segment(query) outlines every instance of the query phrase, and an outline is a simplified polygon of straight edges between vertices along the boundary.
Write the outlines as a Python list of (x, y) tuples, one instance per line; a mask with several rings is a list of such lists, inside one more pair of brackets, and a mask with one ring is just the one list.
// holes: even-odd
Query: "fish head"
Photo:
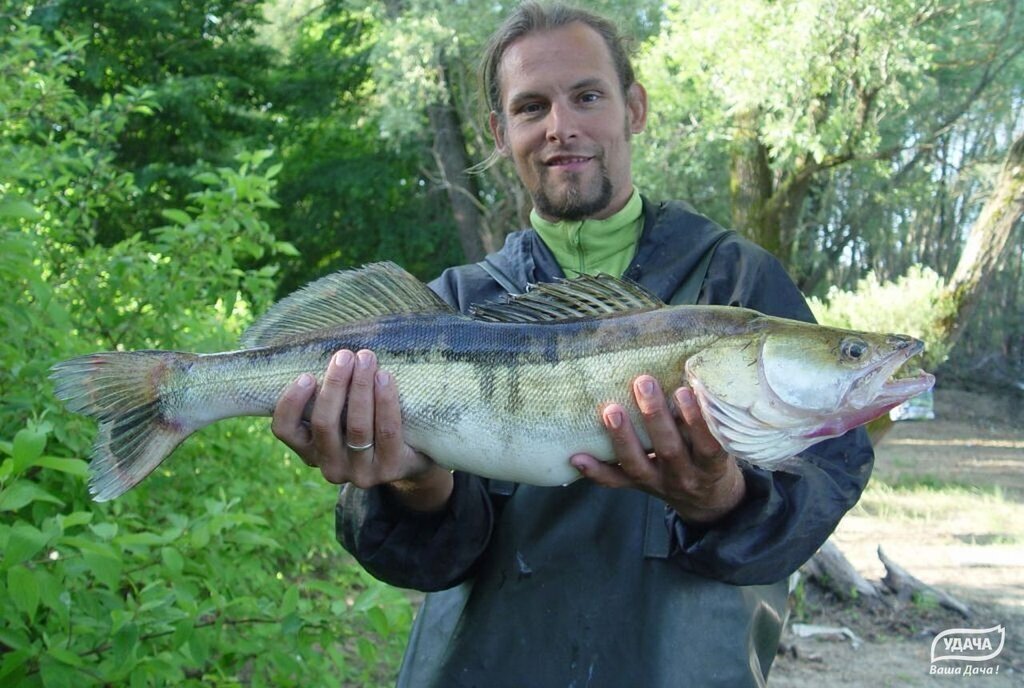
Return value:
[(892, 377), (908, 360), (922, 351), (925, 343), (907, 335), (858, 332), (762, 316), (743, 333), (723, 337), (686, 361), (686, 378), (695, 393), (711, 432), (729, 452), (764, 466), (794, 455), (818, 441), (842, 434), (881, 415), (902, 402), (933, 387), (934, 376), (920, 371), (905, 377)]
[(760, 368), (767, 392), (795, 411), (822, 416), (871, 414), (872, 419), (924, 389), (919, 386), (927, 379), (929, 388), (934, 379), (929, 375), (898, 379), (890, 378), (908, 359), (923, 351), (924, 342), (906, 335), (866, 333), (812, 326), (805, 328), (782, 327), (778, 332), (769, 331), (762, 341)]

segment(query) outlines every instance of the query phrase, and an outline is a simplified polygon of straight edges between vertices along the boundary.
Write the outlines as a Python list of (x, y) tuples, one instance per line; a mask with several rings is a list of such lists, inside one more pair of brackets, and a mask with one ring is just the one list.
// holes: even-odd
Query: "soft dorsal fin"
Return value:
[(665, 306), (661, 300), (636, 283), (604, 274), (594, 276), (584, 275), (570, 279), (563, 279), (556, 282), (531, 285), (527, 293), (509, 297), (506, 301), (474, 305), (469, 312), (476, 319), (489, 322), (518, 323), (532, 322), (537, 323), (576, 320), (653, 310)]
[(276, 303), (243, 334), (241, 342), (244, 347), (250, 348), (280, 345), (325, 329), (388, 315), (403, 314), (441, 313), (452, 314), (454, 310), (424, 284), (391, 261), (366, 265), (358, 269), (339, 271), (316, 280)]

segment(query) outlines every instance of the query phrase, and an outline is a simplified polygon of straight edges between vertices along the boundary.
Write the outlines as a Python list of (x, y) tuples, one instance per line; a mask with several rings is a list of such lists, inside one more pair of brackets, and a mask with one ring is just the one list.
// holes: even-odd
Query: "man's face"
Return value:
[(490, 124), (499, 152), (513, 158), (518, 175), (532, 197), (537, 212), (547, 220), (576, 220), (608, 217), (622, 208), (632, 195), (630, 136), (643, 130), (647, 109), (646, 94), (640, 84), (634, 84), (625, 99), (609, 50), (600, 35), (587, 25), (577, 22), (553, 30), (526, 35), (508, 46), (497, 71), (502, 95), (502, 114), (491, 113)]

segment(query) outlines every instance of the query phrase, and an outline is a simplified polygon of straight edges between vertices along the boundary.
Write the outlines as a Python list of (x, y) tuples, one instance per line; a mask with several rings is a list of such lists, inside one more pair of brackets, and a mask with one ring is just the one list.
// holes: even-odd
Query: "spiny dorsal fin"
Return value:
[(489, 322), (521, 323), (530, 322), (538, 323), (585, 319), (653, 310), (665, 306), (661, 300), (636, 283), (604, 274), (594, 276), (584, 275), (570, 279), (563, 279), (556, 282), (531, 285), (525, 294), (508, 297), (507, 301), (474, 305), (469, 312), (476, 319)]
[(347, 324), (395, 314), (452, 313), (452, 309), (423, 283), (392, 262), (368, 264), (358, 269), (339, 271), (314, 281), (275, 304), (242, 335), (241, 344), (247, 348), (273, 346), (308, 337), (311, 333)]

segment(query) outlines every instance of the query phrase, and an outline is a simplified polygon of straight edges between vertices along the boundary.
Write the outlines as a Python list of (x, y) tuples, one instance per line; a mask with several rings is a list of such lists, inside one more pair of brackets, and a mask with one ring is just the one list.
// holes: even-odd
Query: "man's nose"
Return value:
[(578, 133), (578, 123), (576, 114), (568, 103), (555, 102), (551, 105), (547, 120), (547, 138), (549, 142), (565, 142), (575, 137)]

